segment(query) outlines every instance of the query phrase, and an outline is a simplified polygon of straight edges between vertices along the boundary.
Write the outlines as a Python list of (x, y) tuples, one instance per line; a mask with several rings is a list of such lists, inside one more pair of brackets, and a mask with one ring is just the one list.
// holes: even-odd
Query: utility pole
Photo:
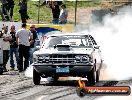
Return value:
[(76, 19), (77, 20), (76, 16), (77, 14), (77, 0), (75, 2), (75, 27), (77, 23)]
[(40, 17), (39, 18), (40, 12), (40, 0), (39, 0), (38, 9), (38, 23), (39, 25), (39, 21)]
[(115, 13), (116, 8), (115, 10), (115, 0), (112, 0), (113, 4), (113, 10)]

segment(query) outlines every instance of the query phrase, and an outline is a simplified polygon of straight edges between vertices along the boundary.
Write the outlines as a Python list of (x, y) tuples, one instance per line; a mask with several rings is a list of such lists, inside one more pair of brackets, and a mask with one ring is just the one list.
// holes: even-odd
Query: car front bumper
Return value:
[[(49, 76), (56, 75), (67, 75), (80, 76), (86, 74), (88, 74), (89, 70), (90, 72), (94, 65), (93, 63), (87, 63), (85, 64), (33, 64), (34, 69), (39, 73), (42, 74)], [(57, 66), (58, 67), (64, 67), (62, 68), (67, 67), (69, 68), (69, 72), (65, 73), (62, 72), (58, 73), (56, 71)]]

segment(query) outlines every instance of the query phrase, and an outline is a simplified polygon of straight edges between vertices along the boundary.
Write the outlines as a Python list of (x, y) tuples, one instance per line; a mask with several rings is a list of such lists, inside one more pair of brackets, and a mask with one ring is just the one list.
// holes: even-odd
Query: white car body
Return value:
[[(37, 79), (41, 76), (48, 77), (50, 76), (56, 79), (60, 76), (76, 76), (87, 77), (91, 84), (95, 84), (95, 82), (99, 80), (99, 72), (102, 66), (102, 63), (101, 52), (99, 48), (99, 47), (92, 36), (87, 34), (75, 34), (77, 33), (71, 34), (67, 34), (67, 33), (65, 34), (54, 34), (47, 37), (47, 38), (39, 50), (34, 52), (33, 56), (34, 58), (34, 65), (33, 63), (34, 68), (34, 82), (35, 84), (39, 84), (40, 82), (41, 81)], [(38, 83), (36, 82), (35, 81), (39, 81)], [(97, 72), (96, 73), (96, 74), (93, 73)]]

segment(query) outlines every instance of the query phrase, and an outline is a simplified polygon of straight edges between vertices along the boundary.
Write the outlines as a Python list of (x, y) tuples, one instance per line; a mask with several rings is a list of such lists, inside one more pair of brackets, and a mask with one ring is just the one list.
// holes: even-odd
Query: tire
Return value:
[(99, 68), (96, 72), (96, 82), (99, 82), (100, 71)]
[(38, 72), (34, 69), (33, 70), (33, 81), (35, 85), (39, 85), (40, 84), (40, 80), (41, 78)]
[(4, 74), (3, 73), (3, 69), (0, 65), (0, 75)]
[(88, 74), (87, 77), (88, 81), (90, 84), (91, 85), (95, 85), (96, 78), (95, 71), (95, 67), (93, 68), (92, 69)]

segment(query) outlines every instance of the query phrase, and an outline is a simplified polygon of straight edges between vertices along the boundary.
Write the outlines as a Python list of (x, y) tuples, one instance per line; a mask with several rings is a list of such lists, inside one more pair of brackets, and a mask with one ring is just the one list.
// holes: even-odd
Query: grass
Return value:
[[(28, 14), (30, 18), (28, 21), (28, 23), (38, 23), (38, 7), (35, 5), (38, 5), (38, 2), (32, 1), (29, 0), (28, 3)], [(42, 6), (40, 7), (39, 16), (40, 14), (39, 18), (39, 22), (42, 23), (46, 23), (44, 24), (51, 23), (52, 17), (51, 9), (49, 7), (45, 6)], [(78, 1), (78, 6), (77, 4), (78, 8), (82, 8), (83, 6), (83, 8), (92, 7), (98, 5), (99, 5), (99, 0), (95, 0), (91, 1)], [(13, 20), (15, 21), (19, 21), (21, 20), (19, 12), (19, 8), (18, 3), (19, 3), (18, 1), (20, 0), (14, 0), (15, 2), (14, 13)], [(68, 11), (72, 11), (75, 6), (75, 2), (73, 1), (65, 1), (64, 3), (66, 4)], [(70, 22), (68, 23), (72, 23), (74, 22)]]

